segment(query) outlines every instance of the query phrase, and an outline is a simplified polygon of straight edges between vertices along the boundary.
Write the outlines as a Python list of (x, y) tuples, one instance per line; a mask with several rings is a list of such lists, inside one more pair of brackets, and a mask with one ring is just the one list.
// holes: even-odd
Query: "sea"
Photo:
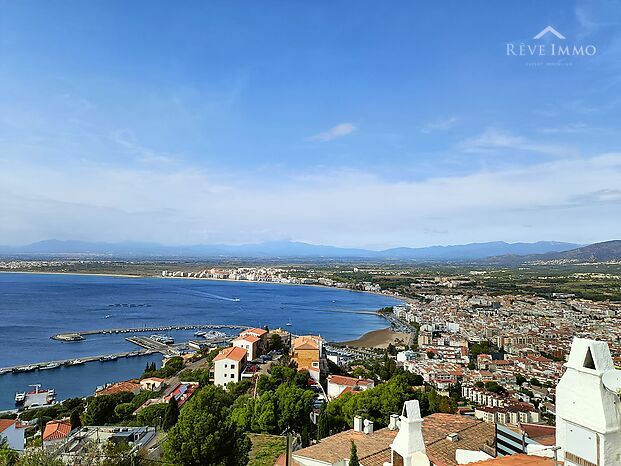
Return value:
[[(104, 329), (131, 328), (189, 324), (231, 324), (257, 326), (281, 327), (298, 334), (319, 334), (328, 341), (345, 341), (357, 338), (367, 332), (387, 327), (387, 323), (381, 316), (367, 312), (401, 303), (396, 299), (381, 295), (324, 287), (236, 281), (159, 278), (133, 278), (95, 275), (0, 273), (0, 368), (25, 364), (133, 351), (141, 348), (125, 340), (132, 334), (87, 335), (84, 341), (63, 343), (50, 338), (57, 333)], [(147, 363), (154, 362), (159, 366), (162, 356), (155, 354), (103, 362), (97, 361), (81, 365), (23, 373), (7, 373), (0, 376), (0, 410), (13, 409), (15, 392), (29, 390), (30, 385), (41, 384), (43, 388), (55, 388), (59, 400), (92, 395), (97, 386), (140, 376)], [(179, 342), (196, 339), (192, 330), (164, 332)], [(151, 333), (138, 333), (147, 337)]]

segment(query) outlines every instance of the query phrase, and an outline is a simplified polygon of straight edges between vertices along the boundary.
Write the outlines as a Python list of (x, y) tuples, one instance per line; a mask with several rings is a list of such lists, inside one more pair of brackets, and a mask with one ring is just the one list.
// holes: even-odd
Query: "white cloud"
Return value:
[(612, 153), (586, 159), (559, 159), (523, 168), (477, 172), (462, 176), (439, 177), (420, 181), (390, 181), (362, 171), (335, 171), (287, 177), (274, 182), (244, 178), (243, 174), (222, 176), (199, 170), (105, 169), (84, 166), (68, 168), (0, 162), (0, 243), (19, 244), (48, 238), (116, 241), (134, 240), (179, 244), (207, 242), (239, 243), (284, 238), (345, 246), (379, 245), (384, 246), (442, 244), (492, 240), (531, 241), (546, 239), (587, 242), (618, 237), (618, 219), (621, 214), (621, 199), (616, 191), (621, 184), (621, 153)]
[(539, 153), (544, 155), (563, 156), (577, 155), (575, 150), (564, 145), (544, 143), (538, 141), (534, 141), (524, 137), (515, 135), (509, 132), (496, 129), (497, 128), (489, 128), (476, 137), (466, 139), (458, 144), (458, 149), (467, 153), (485, 153), (496, 152), (503, 149), (508, 150), (531, 152)]
[(460, 119), (456, 117), (450, 117), (436, 120), (425, 125), (421, 130), (422, 133), (427, 134), (437, 131), (444, 131), (450, 129), (455, 126), (455, 125)]
[(594, 130), (588, 125), (584, 123), (575, 123), (554, 127), (541, 128), (537, 131), (543, 134), (577, 134), (588, 133)]
[(351, 134), (355, 132), (358, 128), (352, 123), (342, 123), (333, 127), (328, 130), (314, 135), (306, 139), (310, 141), (325, 142), (334, 140)]

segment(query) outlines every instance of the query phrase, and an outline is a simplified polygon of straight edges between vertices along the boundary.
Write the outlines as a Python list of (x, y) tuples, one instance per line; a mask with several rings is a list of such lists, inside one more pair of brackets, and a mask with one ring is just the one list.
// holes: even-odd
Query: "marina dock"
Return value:
[[(62, 366), (66, 366), (70, 367), (76, 365), (80, 365), (88, 362), (101, 361), (110, 361), (120, 358), (147, 355), (157, 352), (161, 352), (153, 349), (144, 349), (135, 351), (113, 354), (101, 355), (67, 359), (43, 362), (14, 366), (0, 368), (0, 375), (11, 372), (29, 372), (37, 370), (54, 370)], [(47, 366), (55, 366), (52, 368), (50, 367), (43, 369)]]
[(122, 334), (126, 333), (157, 332), (164, 332), (178, 330), (193, 330), (216, 329), (238, 329), (243, 330), (252, 328), (250, 326), (230, 324), (189, 324), (185, 325), (180, 325), (145, 327), (126, 328), (106, 329), (93, 330), (74, 332), (67, 332), (55, 335), (50, 338), (61, 341), (76, 341), (84, 339), (85, 336), (91, 335)]

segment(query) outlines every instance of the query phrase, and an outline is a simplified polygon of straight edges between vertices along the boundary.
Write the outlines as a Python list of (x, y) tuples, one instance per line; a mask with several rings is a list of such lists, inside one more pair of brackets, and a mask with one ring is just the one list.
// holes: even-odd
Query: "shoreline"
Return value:
[(387, 348), (389, 344), (397, 345), (402, 343), (406, 343), (410, 335), (406, 333), (393, 331), (391, 326), (382, 329), (374, 330), (367, 332), (357, 339), (346, 341), (338, 342), (339, 345), (361, 348), (378, 348), (383, 349)]
[[(159, 275), (140, 274), (136, 275), (108, 273), (88, 272), (58, 272), (36, 271), (17, 271), (1, 270), (0, 274), (22, 274), (45, 275), (62, 275), (85, 276), (94, 276), (120, 278), (138, 278), (161, 279), (184, 280), (204, 281), (238, 283), (255, 283), (273, 285), (287, 285), (292, 286), (315, 287), (327, 289), (369, 294), (391, 298), (405, 304), (409, 302), (409, 298), (373, 291), (355, 290), (348, 288), (341, 288), (332, 286), (317, 284), (307, 284), (285, 283), (255, 280), (242, 280), (209, 278), (187, 277), (166, 277)], [(371, 333), (391, 329), (388, 327), (369, 331), (365, 333), (361, 333), (357, 339), (349, 340), (351, 342), (365, 341), (365, 337)], [(379, 312), (379, 308), (372, 311), (378, 316), (387, 321), (386, 317)], [(334, 343), (343, 344), (348, 342), (337, 341)]]

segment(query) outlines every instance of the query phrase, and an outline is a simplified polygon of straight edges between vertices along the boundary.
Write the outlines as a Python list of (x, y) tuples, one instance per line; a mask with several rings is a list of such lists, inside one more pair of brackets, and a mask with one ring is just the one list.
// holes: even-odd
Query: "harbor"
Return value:
[(156, 352), (162, 352), (152, 349), (144, 349), (135, 351), (113, 354), (108, 354), (84, 357), (42, 362), (34, 364), (4, 367), (0, 368), (0, 375), (11, 373), (18, 373), (49, 370), (56, 369), (63, 367), (74, 366), (96, 361), (102, 362), (115, 360), (119, 358), (125, 358), (139, 356), (149, 355)]
[(120, 334), (131, 333), (164, 332), (180, 330), (214, 330), (221, 329), (244, 330), (252, 327), (248, 326), (235, 324), (188, 324), (184, 325), (152, 326), (125, 328), (102, 329), (74, 332), (64, 332), (50, 337), (55, 340), (68, 342), (69, 341), (79, 341), (85, 339), (85, 336), (92, 335)]

